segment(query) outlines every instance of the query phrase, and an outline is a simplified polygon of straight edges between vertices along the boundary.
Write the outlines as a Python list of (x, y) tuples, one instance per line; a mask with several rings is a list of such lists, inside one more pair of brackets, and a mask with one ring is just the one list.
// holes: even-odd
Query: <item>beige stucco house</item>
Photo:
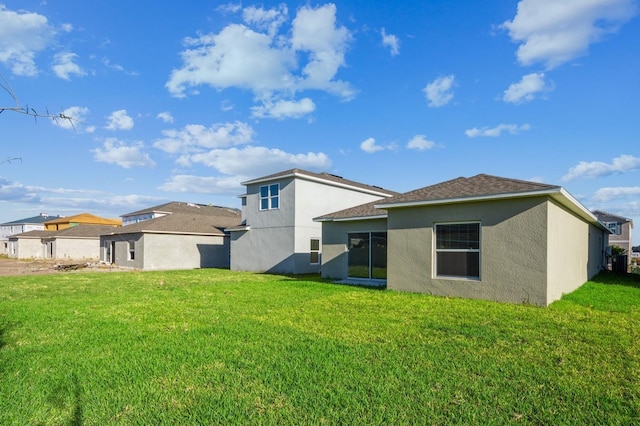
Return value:
[[(470, 178), (462, 177), (354, 208), (316, 218), (323, 224), (323, 256), (322, 275), (327, 278), (385, 283), (388, 289), (430, 293), (435, 295), (472, 298), (546, 306), (575, 289), (606, 267), (605, 248), (608, 244), (609, 230), (589, 211), (562, 187), (480, 174)], [(380, 257), (386, 251), (386, 264)]]

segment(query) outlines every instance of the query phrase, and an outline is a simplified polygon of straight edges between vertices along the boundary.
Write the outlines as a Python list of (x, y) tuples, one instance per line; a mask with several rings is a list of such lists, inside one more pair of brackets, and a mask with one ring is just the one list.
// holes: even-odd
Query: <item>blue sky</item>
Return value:
[[(228, 3), (208, 1), (172, 2), (143, 1), (60, 1), (0, 0), (0, 71), (17, 96), (20, 106), (73, 116), (76, 122), (39, 120), (9, 111), (0, 114), (1, 159), (21, 158), (0, 164), (0, 223), (43, 213), (69, 215), (85, 212), (113, 217), (168, 201), (183, 201), (239, 207), (242, 181), (294, 167), (333, 173), (351, 179), (403, 192), (461, 176), (484, 173), (563, 186), (589, 209), (602, 209), (640, 221), (640, 20), (637, 0), (414, 1), (309, 3), (305, 2)], [(16, 104), (6, 91), (0, 91), (0, 107)], [(636, 229), (634, 244), (640, 243), (640, 231)]]

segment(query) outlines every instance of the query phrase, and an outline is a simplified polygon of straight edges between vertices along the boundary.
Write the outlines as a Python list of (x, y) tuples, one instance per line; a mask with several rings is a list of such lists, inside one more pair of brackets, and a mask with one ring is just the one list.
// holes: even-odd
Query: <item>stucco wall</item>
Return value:
[(229, 266), (229, 246), (228, 237), (218, 236), (180, 235), (157, 234), (146, 233), (144, 239), (144, 249), (143, 270), (209, 268), (225, 268)]
[[(310, 238), (322, 238), (322, 224), (312, 221), (314, 217), (377, 200), (383, 197), (303, 179), (290, 177), (247, 186), (247, 193), (243, 207), (243, 216), (250, 227), (249, 231), (232, 231), (231, 236), (231, 269), (258, 272), (289, 273), (320, 273), (320, 264), (310, 264)], [(260, 211), (259, 206), (259, 186), (280, 183), (279, 209)]]
[(343, 279), (347, 278), (348, 264), (348, 232), (355, 232), (387, 231), (386, 219), (377, 219), (373, 220), (349, 221), (325, 222), (322, 225), (322, 277), (330, 279)]
[[(108, 236), (101, 236), (101, 253), (100, 258), (105, 261), (105, 242), (111, 243), (115, 241), (115, 249), (113, 255), (113, 263), (118, 266), (134, 268), (139, 269), (143, 269), (144, 247), (144, 235), (139, 233), (135, 234), (127, 234)], [(135, 256), (134, 260), (129, 260), (129, 240), (135, 241)]]
[(15, 255), (10, 250), (9, 257), (21, 259), (36, 258), (44, 258), (45, 253), (45, 249), (41, 239), (39, 238), (21, 238), (17, 239), (10, 239), (10, 245), (13, 244), (15, 248)]
[[(524, 199), (463, 203), (441, 206), (389, 209), (388, 214), (388, 267), (387, 288), (405, 291), (424, 292), (438, 295), (495, 300), (509, 302), (546, 305), (547, 219), (546, 198), (530, 198)], [(433, 228), (435, 223), (461, 222), (476, 221), (481, 222), (480, 280), (435, 278)]]
[(295, 268), (293, 248), (294, 244), (294, 227), (262, 228), (254, 229), (253, 225), (249, 231), (239, 231), (231, 232), (231, 269), (244, 271), (282, 273), (292, 273)]
[(53, 240), (53, 258), (58, 259), (77, 259), (98, 260), (100, 256), (100, 242), (99, 238), (91, 239), (69, 238), (57, 238)]
[(560, 206), (554, 203), (549, 203), (549, 240), (548, 251), (549, 264), (547, 298), (549, 304), (563, 295), (576, 289), (603, 268), (602, 253), (604, 235), (603, 231), (577, 217)]

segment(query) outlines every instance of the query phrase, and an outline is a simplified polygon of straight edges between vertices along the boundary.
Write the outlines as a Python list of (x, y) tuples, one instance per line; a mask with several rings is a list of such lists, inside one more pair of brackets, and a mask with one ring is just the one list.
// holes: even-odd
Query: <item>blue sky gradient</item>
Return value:
[[(294, 167), (333, 173), (351, 179), (403, 192), (457, 177), (481, 173), (561, 185), (590, 209), (602, 209), (640, 222), (640, 35), (639, 6), (636, 0), (423, 1), (307, 3), (303, 2), (225, 3), (211, 1), (167, 2), (0, 0), (0, 72), (17, 96), (19, 105), (75, 117), (73, 128), (65, 119), (56, 123), (6, 111), (0, 115), (1, 159), (21, 158), (0, 164), (0, 223), (45, 213), (67, 215), (84, 212), (113, 217), (170, 200), (240, 207), (241, 181)], [(0, 106), (12, 107), (16, 103), (6, 90), (1, 90)], [(634, 244), (640, 244), (640, 231), (635, 231)]]

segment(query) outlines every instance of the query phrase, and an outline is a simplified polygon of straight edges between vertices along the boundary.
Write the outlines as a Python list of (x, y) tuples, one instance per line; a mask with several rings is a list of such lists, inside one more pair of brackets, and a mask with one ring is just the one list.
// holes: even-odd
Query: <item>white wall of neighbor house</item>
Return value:
[(322, 222), (322, 277), (329, 279), (346, 279), (348, 274), (348, 234), (355, 232), (386, 232), (387, 228), (386, 218), (379, 218), (381, 219), (342, 221)]
[[(396, 290), (431, 293), (436, 295), (483, 299), (519, 303), (546, 305), (547, 249), (546, 198), (535, 198), (450, 204), (438, 206), (388, 209), (388, 269), (387, 288)], [(480, 222), (480, 279), (452, 278), (436, 276), (435, 263), (436, 259), (434, 235), (435, 224), (460, 223), (465, 222)]]
[(548, 207), (549, 239), (548, 250), (549, 265), (547, 295), (547, 299), (549, 303), (576, 289), (599, 272), (605, 267), (603, 252), (607, 242), (606, 231), (584, 221), (554, 202), (549, 202)]
[(146, 233), (144, 237), (144, 258), (143, 268), (147, 270), (180, 269), (217, 268), (229, 268), (229, 238), (224, 236), (190, 235), (179, 235)]

